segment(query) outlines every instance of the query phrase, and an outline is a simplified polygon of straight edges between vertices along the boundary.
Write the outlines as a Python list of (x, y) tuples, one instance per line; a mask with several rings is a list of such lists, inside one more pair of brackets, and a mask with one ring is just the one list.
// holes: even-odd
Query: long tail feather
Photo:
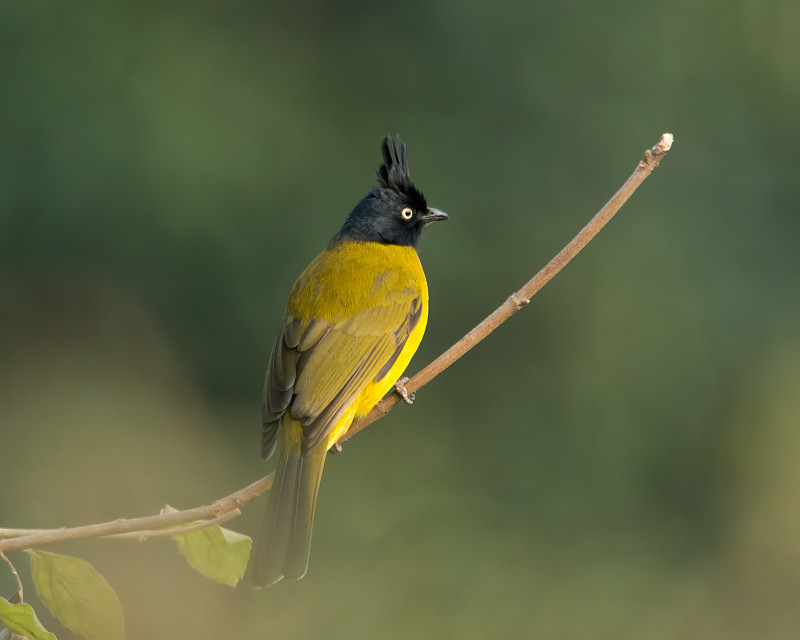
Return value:
[(269, 503), (251, 559), (250, 578), (254, 587), (267, 587), (283, 579), (299, 579), (305, 575), (308, 565), (316, 500), (326, 455), (325, 446), (318, 446), (302, 454), (300, 439), (302, 425), (287, 416), (279, 428), (292, 432), (282, 434), (275, 479), (270, 494)]

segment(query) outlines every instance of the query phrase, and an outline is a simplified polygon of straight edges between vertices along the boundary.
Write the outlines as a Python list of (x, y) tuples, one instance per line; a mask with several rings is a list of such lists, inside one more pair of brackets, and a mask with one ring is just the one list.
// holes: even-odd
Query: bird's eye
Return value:
[(401, 215), (404, 220), (410, 220), (413, 216), (413, 211), (410, 207), (406, 207), (401, 210)]

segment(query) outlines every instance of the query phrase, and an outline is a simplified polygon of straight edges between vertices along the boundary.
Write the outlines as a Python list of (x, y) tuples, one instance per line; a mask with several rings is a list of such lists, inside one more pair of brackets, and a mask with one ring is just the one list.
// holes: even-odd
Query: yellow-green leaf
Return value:
[(30, 551), (32, 574), (37, 593), (41, 601), (59, 621), (72, 631), (90, 640), (125, 640), (123, 611), (117, 595), (104, 578), (87, 562), (77, 558), (41, 551)]
[(56, 636), (52, 633), (47, 631), (40, 623), (32, 607), (28, 604), (24, 603), (12, 604), (7, 600), (0, 596), (0, 620), (6, 627), (11, 632), (30, 639), (31, 640), (56, 640)]
[(192, 532), (173, 536), (180, 552), (191, 566), (204, 576), (221, 584), (233, 587), (240, 581), (246, 570), (252, 545), (252, 538), (234, 531), (217, 526), (212, 526)]

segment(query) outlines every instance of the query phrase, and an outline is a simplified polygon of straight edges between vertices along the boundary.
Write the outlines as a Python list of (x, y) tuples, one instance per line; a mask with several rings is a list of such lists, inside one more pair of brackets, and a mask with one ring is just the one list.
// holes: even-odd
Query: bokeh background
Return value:
[[(325, 469), (308, 577), (264, 591), (218, 586), (193, 573), (166, 540), (138, 543), (91, 540), (53, 548), (91, 560), (121, 595), (130, 638), (704, 638), (800, 638), (800, 231), (797, 146), (800, 135), (800, 5), (794, 0), (681, 0), (667, 3), (595, 2), (175, 2), (61, 3), (32, 0), (0, 8), (0, 527), (52, 527), (155, 513), (164, 504), (194, 506), (231, 492), (273, 468), (259, 459), (260, 392), (267, 355), (290, 285), (374, 182), (381, 135), (400, 131), (408, 143), (412, 173), (431, 204), (451, 213), (451, 222), (428, 229), (421, 251), (433, 299), (427, 335), (410, 369), (417, 370), (480, 320), (560, 249), (617, 188), (664, 130), (676, 134), (672, 151), (606, 230), (522, 312), (420, 393), (414, 408), (401, 407), (352, 441)], [(266, 503), (263, 497), (229, 526), (253, 535)], [(16, 554), (30, 601), (36, 604), (24, 554)], [(0, 593), (13, 594), (14, 579), (0, 566)], [(38, 607), (44, 623), (65, 638), (72, 637)]]

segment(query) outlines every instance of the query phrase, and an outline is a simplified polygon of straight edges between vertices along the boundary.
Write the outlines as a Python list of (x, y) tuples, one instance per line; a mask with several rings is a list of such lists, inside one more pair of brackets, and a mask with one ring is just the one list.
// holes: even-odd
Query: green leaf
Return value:
[(0, 621), (13, 633), (34, 640), (56, 640), (56, 636), (52, 633), (47, 631), (40, 623), (32, 607), (27, 603), (12, 604), (4, 598), (0, 597)]
[(252, 538), (234, 531), (217, 526), (212, 526), (192, 532), (173, 536), (180, 552), (191, 566), (204, 576), (221, 584), (233, 587), (240, 581), (246, 570), (252, 545)]
[(40, 551), (29, 551), (33, 578), (37, 593), (41, 601), (59, 621), (72, 631), (90, 640), (125, 640), (125, 635), (122, 607), (116, 594), (103, 577), (87, 562), (77, 558)]

